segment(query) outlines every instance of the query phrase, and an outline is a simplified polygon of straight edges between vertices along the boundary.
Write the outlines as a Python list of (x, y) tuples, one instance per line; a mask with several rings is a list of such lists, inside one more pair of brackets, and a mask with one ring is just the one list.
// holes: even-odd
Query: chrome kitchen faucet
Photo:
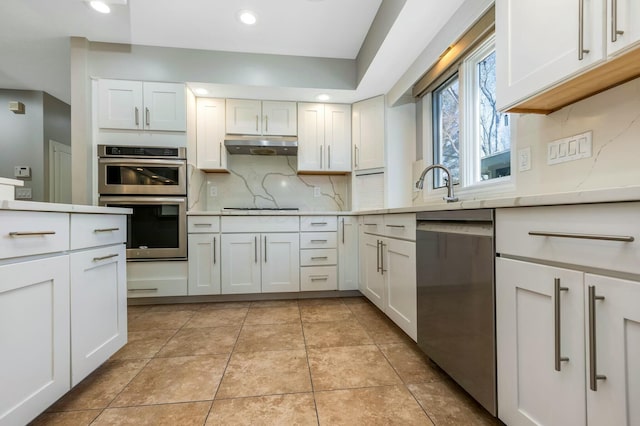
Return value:
[(454, 196), (454, 192), (452, 179), (450, 170), (446, 167), (440, 164), (434, 164), (425, 168), (422, 173), (416, 184), (416, 189), (423, 189), (424, 179), (427, 173), (431, 170), (438, 168), (443, 170), (446, 174), (445, 181), (447, 188), (447, 196), (442, 198), (447, 202), (454, 202), (458, 201), (458, 198)]

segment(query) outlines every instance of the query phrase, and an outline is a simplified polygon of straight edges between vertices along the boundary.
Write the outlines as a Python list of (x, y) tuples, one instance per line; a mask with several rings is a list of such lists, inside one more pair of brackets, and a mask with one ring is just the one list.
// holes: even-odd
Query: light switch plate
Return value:
[(518, 171), (520, 172), (527, 171), (531, 169), (531, 147), (527, 147), (517, 150), (518, 166)]
[(218, 193), (217, 186), (210, 186), (209, 191), (210, 198), (211, 197), (217, 197)]
[(551, 165), (571, 161), (573, 161), (584, 158), (588, 158), (592, 156), (592, 130), (584, 133), (553, 141), (547, 144), (547, 164)]
[(320, 197), (321, 195), (321, 188), (319, 187), (315, 187), (313, 188), (314, 190), (314, 197)]
[(14, 169), (14, 177), (19, 178), (26, 178), (31, 177), (31, 168), (28, 166), (15, 166)]

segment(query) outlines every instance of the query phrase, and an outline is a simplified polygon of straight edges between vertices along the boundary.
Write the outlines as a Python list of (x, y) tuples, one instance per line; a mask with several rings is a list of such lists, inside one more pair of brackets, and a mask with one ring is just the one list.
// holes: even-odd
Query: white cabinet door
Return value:
[(300, 291), (300, 268), (299, 258), (300, 254), (299, 233), (268, 233), (261, 235), (262, 243), (262, 292), (295, 292)]
[(221, 234), (221, 254), (222, 258), (221, 275), (221, 294), (261, 293), (261, 271), (260, 234)]
[(293, 136), (297, 135), (297, 111), (296, 102), (266, 101), (262, 101), (262, 117), (263, 125), (262, 127), (264, 135), (270, 135)]
[[(607, 0), (607, 11), (608, 11), (606, 36), (607, 40), (607, 52), (609, 56), (617, 54), (637, 46), (640, 39), (640, 2), (633, 0)], [(614, 22), (616, 25), (614, 30), (613, 26)], [(614, 4), (616, 10), (614, 11)]]
[(352, 128), (354, 151), (354, 170), (363, 170), (384, 167), (385, 127), (384, 96), (380, 96), (363, 101), (353, 104), (352, 115), (353, 128)]
[(385, 238), (383, 242), (382, 268), (385, 279), (386, 294), (384, 312), (415, 341), (417, 337), (417, 303), (416, 260), (416, 243), (397, 239)]
[[(593, 343), (589, 338), (589, 321), (585, 327), (587, 334), (587, 346), (586, 355), (588, 360), (587, 381), (587, 391), (588, 423), (595, 425), (640, 425), (640, 283), (636, 282), (589, 274), (585, 275), (585, 305), (589, 313), (589, 287), (593, 286), (595, 290), (594, 295), (603, 298), (594, 300), (595, 328), (595, 365), (590, 355), (589, 347)], [(591, 389), (590, 373), (593, 366), (597, 375), (607, 376), (605, 380), (597, 380), (597, 391)]]
[(384, 276), (380, 273), (381, 257), (381, 249), (380, 244), (381, 240), (375, 236), (364, 234), (362, 245), (361, 262), (363, 262), (362, 273), (362, 288), (361, 292), (372, 302), (379, 308), (384, 311), (385, 305), (385, 288)]
[[(508, 425), (586, 425), (584, 336), (583, 273), (502, 258), (496, 258), (496, 334), (497, 342), (498, 402), (499, 418)], [(559, 334), (560, 338), (559, 355), (570, 360), (559, 363), (560, 371), (555, 370), (556, 302), (560, 309)], [(569, 290), (560, 292), (560, 299), (555, 298), (555, 279), (559, 279), (559, 286)], [(607, 422), (599, 424), (616, 424)]]
[(221, 290), (220, 282), (221, 278), (220, 263), (220, 236), (217, 234), (188, 234), (188, 250), (189, 254), (188, 261), (189, 265), (188, 282), (188, 295), (205, 295), (220, 294)]
[(197, 98), (197, 122), (196, 127), (197, 155), (197, 168), (210, 171), (227, 170), (227, 152), (224, 146), (225, 128), (225, 99)]
[(261, 102), (257, 100), (226, 99), (226, 133), (233, 134), (258, 135), (262, 133), (261, 118)]
[(351, 108), (349, 105), (335, 104), (326, 104), (324, 107), (324, 130), (326, 165), (327, 171), (344, 172), (351, 172)]
[(0, 425), (17, 425), (26, 424), (70, 389), (69, 259), (67, 255), (47, 259), (23, 262), (0, 266)]
[(143, 89), (144, 111), (144, 128), (148, 130), (171, 131), (186, 131), (186, 101), (185, 88), (184, 84), (173, 83), (143, 82)]
[(573, 0), (543, 0), (532, 2), (513, 0), (496, 0), (496, 32), (497, 92), (498, 108), (502, 110), (604, 60), (604, 44), (603, 40), (605, 5), (605, 0), (582, 0), (584, 5), (583, 28), (579, 35), (580, 18), (579, 7), (580, 2)]
[(71, 382), (73, 387), (127, 343), (127, 306), (126, 259), (125, 244), (111, 246), (73, 253), (70, 257), (71, 285)]
[(358, 242), (358, 218), (355, 216), (343, 216), (338, 218), (339, 222), (338, 235), (338, 271), (339, 275), (338, 282), (338, 290), (358, 290), (358, 277), (359, 273), (358, 260), (359, 243)]
[(322, 171), (325, 164), (324, 159), (325, 121), (323, 104), (309, 103), (298, 103), (298, 171)]
[(134, 130), (143, 129), (143, 92), (142, 83), (138, 81), (114, 80), (102, 79), (98, 81), (98, 124), (100, 128), (123, 129), (132, 129)]

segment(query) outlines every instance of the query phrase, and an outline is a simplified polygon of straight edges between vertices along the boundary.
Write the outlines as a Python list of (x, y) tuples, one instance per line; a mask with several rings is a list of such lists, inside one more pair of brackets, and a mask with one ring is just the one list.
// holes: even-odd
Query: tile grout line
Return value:
[(309, 358), (309, 349), (305, 332), (304, 324), (302, 321), (301, 311), (300, 313), (300, 320), (303, 337), (305, 352), (307, 363), (309, 377), (311, 386), (311, 390), (316, 418), (317, 425), (321, 425), (320, 424), (318, 409), (316, 399), (316, 395), (313, 377), (311, 373), (311, 368)]

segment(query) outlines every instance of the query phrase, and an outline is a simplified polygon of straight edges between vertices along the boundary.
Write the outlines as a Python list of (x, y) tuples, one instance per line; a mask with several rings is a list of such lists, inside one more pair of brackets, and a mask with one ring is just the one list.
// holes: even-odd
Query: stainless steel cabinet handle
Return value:
[(267, 263), (267, 237), (265, 234), (264, 239), (264, 262)]
[(368, 226), (377, 226), (377, 223), (363, 223), (363, 225)]
[(380, 272), (380, 247), (381, 241), (379, 240), (377, 240), (377, 254), (376, 252), (377, 260), (377, 272)]
[(328, 276), (321, 276), (323, 277), (317, 276), (313, 276), (315, 277), (310, 277), (311, 281), (326, 281), (328, 280)]
[(584, 48), (584, 0), (579, 0), (579, 22), (578, 33), (579, 31), (578, 38), (578, 58), (580, 61), (584, 59), (584, 54), (588, 54), (590, 51)]
[(327, 260), (328, 258), (328, 256), (314, 256), (316, 257), (311, 257), (311, 260)]
[(588, 293), (589, 335), (589, 351), (590, 373), (590, 389), (593, 391), (597, 391), (598, 384), (597, 380), (606, 380), (606, 375), (597, 375), (597, 356), (596, 333), (596, 300), (605, 300), (604, 296), (597, 296), (595, 292), (595, 286), (588, 286)]
[(555, 368), (556, 371), (561, 371), (561, 361), (569, 361), (569, 357), (562, 357), (561, 352), (561, 306), (560, 295), (562, 291), (569, 291), (569, 287), (561, 287), (560, 279), (555, 277), (554, 282), (554, 330), (555, 354), (554, 352)]
[(312, 238), (311, 243), (325, 243), (328, 241), (325, 239), (313, 239)]
[(354, 168), (356, 168), (357, 169), (359, 165), (359, 149), (357, 145), (355, 145), (354, 148)]
[(216, 254), (216, 248), (217, 242), (216, 237), (214, 237), (213, 244), (213, 264), (215, 264), (217, 263)]
[(145, 121), (147, 126), (151, 125), (150, 124), (150, 111), (148, 107), (146, 108), (145, 109)]
[(117, 254), (112, 254), (110, 255), (98, 257), (94, 257), (93, 260), (93, 262), (97, 262), (100, 261), (105, 260), (116, 257), (119, 255)]
[(222, 164), (222, 143), (219, 143), (219, 165), (221, 168)]
[(331, 146), (329, 145), (327, 146), (328, 158), (328, 169), (331, 169), (331, 149), (330, 151)]
[(24, 231), (26, 232), (10, 232), (8, 235), (11, 237), (36, 236), (54, 235), (57, 233), (54, 231), (38, 231), (28, 232)]
[(137, 107), (134, 108), (135, 121), (135, 125), (138, 126), (139, 124), (139, 108)]
[(268, 116), (265, 116), (265, 132), (268, 132)]
[(617, 29), (617, 0), (611, 0), (611, 42), (613, 43), (617, 42), (618, 35), (623, 35), (624, 31)]
[(316, 226), (322, 225), (326, 225), (329, 223), (327, 222), (311, 222), (311, 225), (318, 225)]
[(384, 226), (388, 227), (395, 228), (405, 228), (405, 225), (398, 225), (387, 224)]
[(543, 236), (547, 237), (568, 238), (582, 239), (599, 240), (609, 241), (624, 242), (634, 242), (634, 236), (626, 236), (604, 235), (588, 234), (566, 233), (549, 232), (541, 231), (530, 231), (528, 234), (532, 236)]
[(256, 115), (256, 125), (255, 130), (258, 131), (259, 129), (259, 115)]
[(258, 244), (257, 240), (257, 236), (254, 236), (254, 260), (256, 264), (258, 262), (257, 255), (257, 248), (258, 248), (257, 244)]
[(381, 241), (380, 250), (380, 256), (381, 260), (380, 265), (381, 263), (380, 269), (381, 275), (384, 275), (385, 271), (386, 272), (388, 271), (384, 269), (384, 247), (386, 247), (386, 243), (385, 245), (383, 241)]
[(194, 223), (193, 226), (196, 227), (210, 227), (213, 225), (210, 223)]
[(142, 288), (138, 289), (128, 289), (128, 292), (153, 292), (158, 291), (158, 288)]
[(320, 149), (320, 167), (322, 170), (323, 166), (323, 147), (321, 144)]
[(342, 225), (342, 244), (345, 244), (345, 219), (343, 218), (341, 219)]
[(118, 231), (121, 229), (117, 227), (114, 228), (110, 228), (94, 229), (94, 233), (112, 232)]

